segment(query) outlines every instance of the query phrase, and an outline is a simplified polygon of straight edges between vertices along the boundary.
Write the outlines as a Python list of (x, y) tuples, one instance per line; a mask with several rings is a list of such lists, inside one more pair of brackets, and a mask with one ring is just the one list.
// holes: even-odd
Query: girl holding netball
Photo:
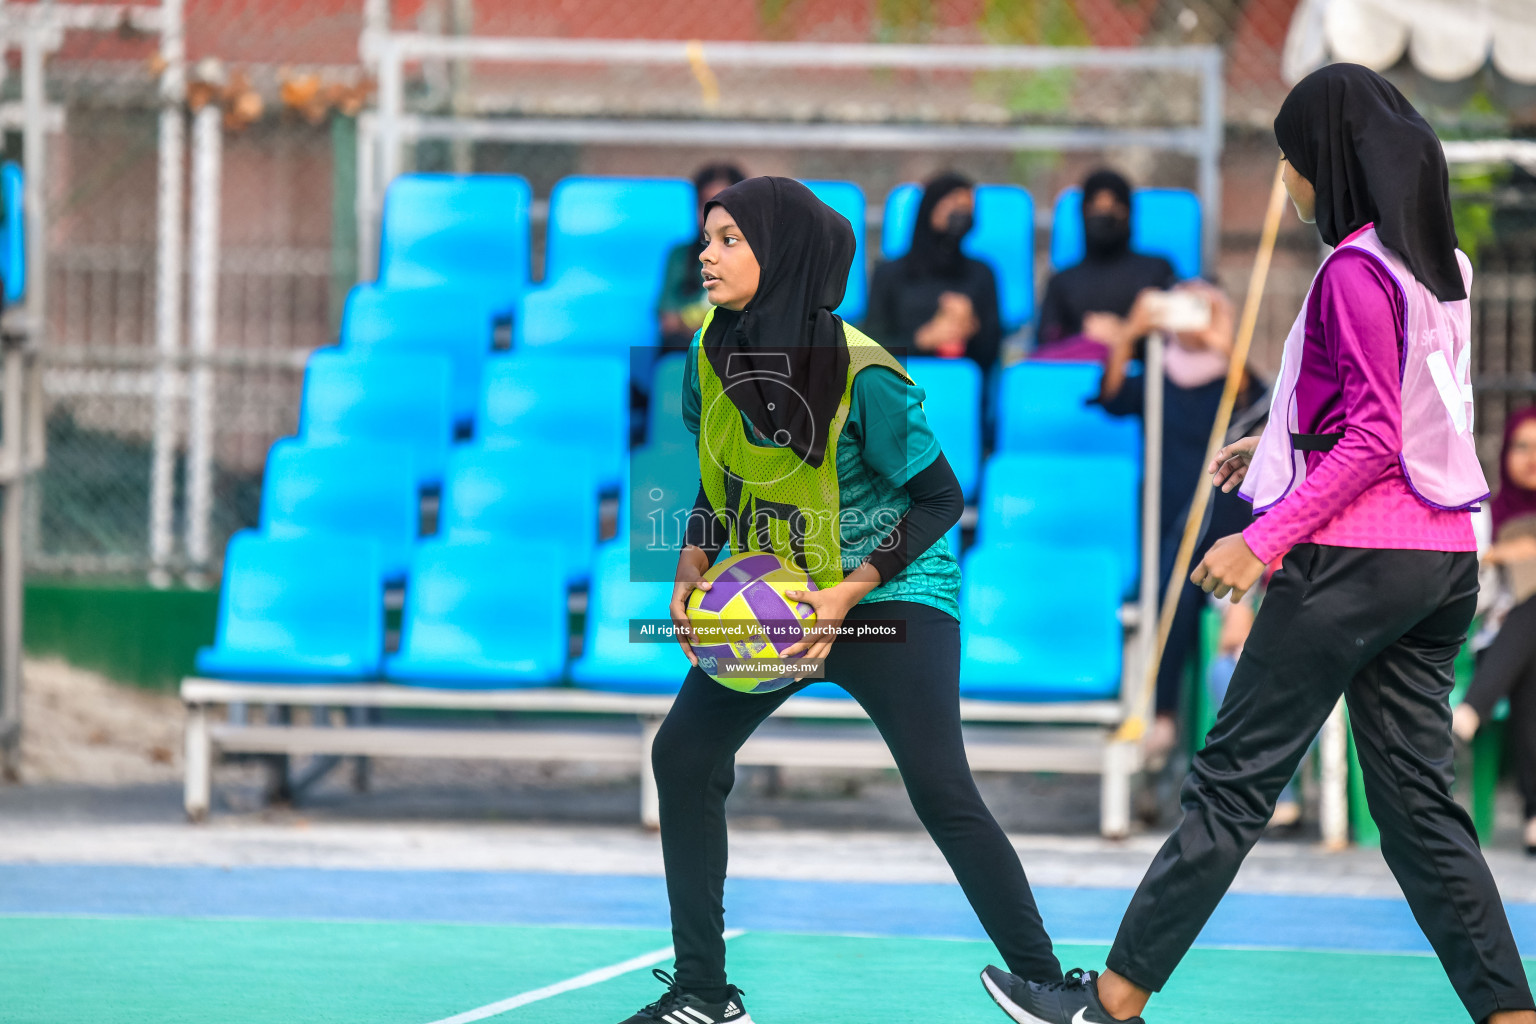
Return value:
[(985, 987), (1014, 1020), (1034, 1024), (1100, 1024), (1135, 1019), (1187, 952), (1269, 820), (1277, 797), (1340, 696), (1344, 696), (1383, 855), (1473, 1021), (1536, 1024), (1531, 992), (1504, 910), (1467, 815), (1452, 797), (1451, 668), (1477, 606), (1477, 565), (1470, 509), (1489, 495), (1474, 449), (1468, 364), (1470, 263), (1456, 248), (1443, 152), (1434, 132), (1394, 86), (1363, 66), (1336, 63), (1303, 79), (1287, 97), (1275, 122), (1286, 187), (1302, 220), (1314, 224), (1334, 252), (1323, 262), (1287, 341), (1267, 428), (1222, 450), (1209, 470), (1227, 491), (1239, 484), (1261, 517), (1244, 532), (1218, 540), (1190, 577), (1208, 593), (1237, 600), (1258, 581), (1268, 561), (1285, 552), (1259, 611), (1206, 745), (1195, 757), (1182, 794), (1184, 818), (1156, 857), (1131, 902), (1101, 975), (1074, 970), (1066, 982), (984, 971)]
[[(714, 309), (690, 348), (683, 392), (684, 418), (697, 437), (701, 486), (677, 572), (671, 617), (686, 630), (685, 601), (727, 539), (733, 552), (769, 549), (806, 569), (818, 589), (788, 594), (815, 607), (818, 631), (786, 652), (825, 660), (825, 678), (847, 690), (867, 711), (891, 749), (917, 813), (941, 849), (1009, 968), (1027, 977), (1058, 979), (1062, 976), (1016, 853), (977, 793), (962, 744), (959, 713), (958, 564), (944, 537), (964, 507), (959, 485), (921, 411), (924, 394), (887, 350), (836, 317), (856, 247), (851, 225), (794, 179), (757, 176), (720, 192), (706, 207), (701, 274)], [(762, 721), (806, 681), (766, 693), (742, 693), (706, 676), (686, 639), (681, 642), (693, 665), (654, 743), (653, 762), (660, 795), (661, 834), (676, 956), (675, 977), (656, 972), (669, 990), (624, 1024), (746, 1022), (742, 994), (726, 977), (723, 898), (727, 853), (725, 802), (732, 785), (734, 753)], [(862, 620), (898, 623), (904, 633), (895, 643), (834, 642), (836, 625)]]

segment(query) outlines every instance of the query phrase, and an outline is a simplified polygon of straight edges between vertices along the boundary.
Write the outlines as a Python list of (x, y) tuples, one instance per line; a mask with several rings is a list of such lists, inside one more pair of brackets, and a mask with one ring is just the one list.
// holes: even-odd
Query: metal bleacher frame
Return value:
[[(178, 110), (183, 67), (182, 0), (137, 4), (95, 3), (19, 4), (0, 2), (0, 52), (19, 56), (19, 99), (0, 103), (0, 128), (21, 132), (23, 264), (24, 293), (20, 302), (5, 309), (0, 322), (0, 778), (13, 781), (18, 777), (22, 728), (23, 572), (26, 555), (23, 527), (31, 477), (45, 465), (43, 361), (47, 351), (47, 300), (49, 136), (64, 128), (64, 108), (49, 98), (45, 67), (50, 56), (63, 48), (66, 32), (141, 32), (158, 36), (166, 66), (159, 85), (163, 111)], [(162, 120), (157, 152), (162, 178), (169, 167)], [(11, 72), (0, 66), (0, 80)]]
[[(630, 763), (640, 774), (640, 823), (653, 829), (660, 821), (650, 758), (651, 743), (673, 697), (572, 688), (462, 689), (372, 683), (256, 682), (187, 678), (179, 691), (186, 708), (184, 806), (190, 821), (204, 821), (211, 808), (213, 764), (222, 753), (317, 757), (322, 767), (338, 758), (379, 756)], [(1125, 627), (1120, 698), (1049, 703), (962, 698), (960, 709), (971, 768), (980, 771), (1017, 772), (1047, 771), (1100, 776), (1100, 831), (1106, 836), (1121, 837), (1130, 831), (1131, 781), (1141, 767), (1139, 743), (1116, 738), (1117, 726), (1136, 713), (1150, 630), (1140, 626), (1156, 620), (1144, 610), (1155, 597), (1156, 543), (1143, 538), (1140, 600), (1122, 606), (1120, 617)], [(799, 696), (788, 699), (772, 716), (789, 727), (759, 731), (738, 751), (737, 764), (788, 767), (892, 769), (891, 755), (859, 704), (847, 699)], [(370, 713), (381, 709), (499, 713), (498, 720), (482, 725), (369, 724)], [(1148, 388), (1148, 444), (1157, 452), (1161, 387)], [(573, 714), (634, 721), (638, 728), (579, 728), (568, 722)], [(1144, 492), (1144, 518), (1156, 529), (1157, 464), (1154, 458)], [(1149, 378), (1161, 381), (1161, 345), (1149, 345)], [(252, 705), (276, 709), (262, 725), (249, 722)], [(309, 724), (291, 724), (291, 710), (310, 708)], [(216, 722), (208, 712), (219, 705), (232, 710), (226, 721)]]
[[(368, 0), (361, 48), (379, 83), (378, 109), (360, 119), (358, 209), (361, 277), (370, 278), (384, 187), (402, 170), (403, 145), (425, 139), (479, 141), (600, 141), (663, 146), (708, 140), (711, 145), (906, 150), (1096, 150), (1133, 144), (1185, 153), (1197, 159), (1205, 260), (1210, 262), (1219, 234), (1223, 83), (1220, 49), (1202, 46), (1149, 49), (722, 43), (452, 37), (389, 31), (386, 4)], [(773, 67), (827, 66), (1036, 71), (1049, 68), (1162, 69), (1194, 74), (1201, 84), (1200, 122), (1188, 127), (846, 125), (782, 123), (422, 116), (404, 110), (404, 67), (422, 59), (501, 61), (597, 60), (640, 65), (685, 64), (701, 53), (708, 59)], [(180, 691), (187, 706), (185, 806), (191, 820), (202, 820), (210, 811), (213, 765), (219, 753), (336, 757), (396, 756), (634, 763), (641, 774), (641, 822), (654, 828), (659, 818), (649, 748), (673, 698), (566, 688), (489, 690), (430, 688), (368, 683), (244, 682), (188, 678)], [(1117, 699), (1046, 703), (961, 699), (971, 766), (982, 771), (1045, 771), (1100, 775), (1102, 834), (1123, 837), (1130, 829), (1131, 780), (1140, 769), (1140, 744), (1116, 737), (1118, 725), (1151, 709), (1138, 707), (1156, 619), (1157, 524), (1161, 405), (1161, 345), (1149, 348), (1140, 593), (1120, 611), (1125, 635), (1121, 693)], [(889, 752), (854, 700), (792, 697), (774, 714), (777, 721), (748, 741), (736, 758), (740, 764), (843, 768), (893, 768)], [(373, 709), (450, 710), (505, 713), (486, 726), (353, 725)], [(632, 720), (639, 728), (581, 728), (570, 724), (572, 714)], [(250, 724), (245, 710), (254, 705), (278, 709), (268, 724)], [(311, 725), (287, 724), (294, 707), (310, 708)], [(208, 712), (218, 705), (240, 710), (217, 723)]]
[[(651, 744), (672, 703), (671, 696), (617, 693), (563, 688), (508, 690), (445, 689), (394, 685), (261, 683), (189, 678), (182, 682), (181, 695), (187, 707), (185, 809), (191, 821), (203, 821), (211, 808), (211, 768), (218, 753), (335, 757), (375, 756), (632, 763), (640, 773), (640, 819), (650, 829), (659, 825), (657, 791), (650, 765)], [(1112, 700), (1063, 704), (961, 700), (961, 720), (974, 725), (965, 738), (972, 769), (980, 771), (1052, 771), (1102, 775), (1102, 828), (1109, 834), (1122, 835), (1128, 827), (1129, 781), (1137, 766), (1135, 744), (1097, 743), (1095, 734), (1111, 731), (1124, 715), (1121, 702)], [(736, 756), (737, 764), (831, 768), (894, 768), (894, 762), (884, 743), (872, 729), (823, 728), (763, 732), (749, 739)], [(596, 715), (636, 720), (639, 729), (617, 731), (580, 728), (564, 723), (478, 727), (400, 725), (336, 726), (329, 724), (329, 709), (355, 708)], [(868, 721), (857, 702), (840, 698), (792, 697), (773, 716), (822, 724)], [(214, 722), (208, 713), (210, 706), (253, 705), (313, 708), (311, 725)], [(1057, 726), (1052, 737), (1042, 737), (1040, 726)], [(1019, 728), (1028, 725), (1030, 735), (1024, 743)]]

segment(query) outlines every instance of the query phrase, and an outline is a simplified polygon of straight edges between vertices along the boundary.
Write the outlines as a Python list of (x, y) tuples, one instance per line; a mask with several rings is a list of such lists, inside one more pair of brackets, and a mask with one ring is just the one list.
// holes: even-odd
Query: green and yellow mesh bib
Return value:
[[(709, 362), (701, 344), (697, 349), (701, 407), (698, 447), (701, 483), (718, 517), (727, 528), (732, 552), (771, 551), (805, 568), (820, 589), (833, 586), (845, 578), (838, 468), (838, 442), (850, 410), (853, 382), (859, 372), (873, 366), (885, 366), (912, 382), (900, 363), (881, 345), (846, 323), (842, 325), (849, 352), (849, 365), (841, 399), (828, 431), (824, 457), (818, 467), (810, 467), (788, 447), (752, 443), (744, 419)], [(703, 326), (705, 332), (713, 315), (712, 309)]]

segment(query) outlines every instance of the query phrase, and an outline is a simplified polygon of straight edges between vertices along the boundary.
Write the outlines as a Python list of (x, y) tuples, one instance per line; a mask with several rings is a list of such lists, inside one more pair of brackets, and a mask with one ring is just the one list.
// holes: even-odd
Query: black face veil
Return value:
[(719, 205), (729, 212), (761, 266), (759, 289), (745, 310), (738, 312), (718, 306), (702, 341), (703, 350), (734, 404), (770, 439), (787, 446), (814, 468), (820, 466), (825, 454), (828, 431), (844, 391), (849, 358), (841, 320), (832, 311), (842, 301), (855, 250), (855, 237), (849, 221), (816, 198), (807, 187), (793, 179), (763, 176), (747, 179), (720, 192), (708, 205)]
[[(1131, 232), (1130, 213), (1132, 206), (1132, 191), (1129, 182), (1119, 173), (1107, 168), (1100, 168), (1090, 173), (1083, 182), (1081, 196), (1085, 254), (1085, 260), (1107, 262), (1116, 260), (1130, 251)], [(1126, 211), (1125, 215), (1099, 213), (1089, 214), (1090, 203), (1100, 192), (1108, 192)]]
[(932, 225), (933, 212), (940, 202), (955, 191), (974, 188), (973, 181), (955, 172), (944, 172), (930, 180), (926, 185), (917, 211), (908, 259), (906, 265), (912, 274), (952, 279), (962, 270), (965, 258), (960, 250), (962, 236), (942, 232)]
[(1457, 241), (1451, 213), (1447, 167), (1441, 145), (1432, 128), (1393, 85), (1365, 66), (1341, 63), (1320, 68), (1299, 82), (1287, 96), (1274, 123), (1276, 139), (1287, 160), (1316, 190), (1316, 223), (1324, 242), (1333, 247), (1354, 231), (1372, 222), (1383, 243), (1400, 255), (1415, 277), (1441, 301), (1465, 299), (1466, 291), (1455, 256)]

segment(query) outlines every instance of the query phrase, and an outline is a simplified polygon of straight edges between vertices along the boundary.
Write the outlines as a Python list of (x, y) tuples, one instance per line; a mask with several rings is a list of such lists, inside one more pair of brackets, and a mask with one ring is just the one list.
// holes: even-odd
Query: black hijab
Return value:
[[(1132, 190), (1126, 178), (1112, 170), (1101, 168), (1090, 173), (1082, 182), (1082, 212), (1084, 235), (1084, 256), (1080, 262), (1057, 272), (1049, 281), (1041, 306), (1037, 337), (1042, 344), (1061, 341), (1081, 333), (1085, 314), (1102, 311), (1123, 317), (1128, 315), (1137, 296), (1146, 288), (1167, 289), (1177, 282), (1175, 271), (1165, 258), (1136, 252), (1130, 246), (1131, 231), (1129, 218)], [(1108, 191), (1127, 213), (1088, 213), (1092, 198)]]
[[(1089, 173), (1082, 184), (1082, 215), (1084, 227), (1085, 261), (1114, 261), (1130, 250), (1131, 231), (1129, 218), (1132, 200), (1132, 191), (1129, 182), (1120, 174), (1105, 167)], [(1109, 192), (1126, 211), (1124, 215), (1089, 212), (1090, 201), (1100, 192)]]
[(829, 427), (844, 392), (849, 356), (841, 319), (831, 311), (842, 302), (855, 249), (855, 236), (848, 220), (820, 201), (807, 187), (793, 179), (763, 176), (750, 178), (721, 191), (705, 208), (720, 205), (730, 213), (761, 267), (759, 288), (745, 310), (738, 312), (717, 306), (702, 342), (705, 354), (734, 403), (767, 438), (790, 448), (813, 468), (822, 465)]
[(1361, 64), (1338, 63), (1323, 67), (1300, 81), (1287, 96), (1274, 123), (1276, 139), (1287, 161), (1316, 188), (1316, 225), (1326, 245), (1335, 246), (1354, 231), (1373, 221), (1381, 240), (1401, 257), (1417, 279), (1443, 302), (1467, 298), (1455, 252), (1457, 241), (1450, 206), (1447, 168), (1441, 144), (1431, 128), (1393, 84)]
[(916, 216), (910, 249), (903, 264), (907, 277), (942, 278), (955, 278), (963, 271), (965, 258), (960, 249), (962, 239), (971, 226), (969, 221), (952, 218), (956, 227), (965, 228), (959, 231), (941, 231), (932, 225), (933, 211), (941, 201), (954, 192), (975, 187), (971, 180), (956, 172), (944, 172), (931, 179), (926, 185)]

